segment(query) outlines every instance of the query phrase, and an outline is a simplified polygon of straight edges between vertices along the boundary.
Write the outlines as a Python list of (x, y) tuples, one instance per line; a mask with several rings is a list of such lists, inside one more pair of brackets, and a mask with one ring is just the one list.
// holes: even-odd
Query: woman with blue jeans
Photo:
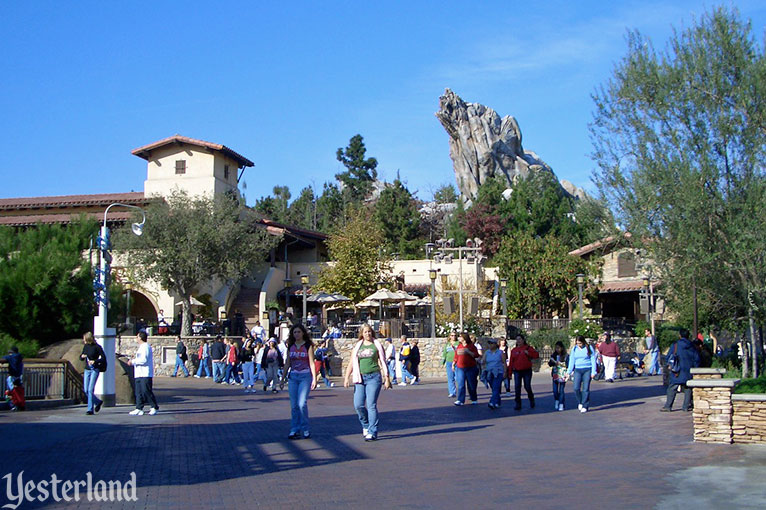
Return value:
[(479, 371), (477, 366), (477, 362), (481, 357), (476, 346), (471, 339), (468, 333), (462, 332), (459, 337), (459, 343), (456, 349), (453, 364), (457, 388), (457, 399), (453, 404), (457, 406), (461, 406), (465, 404), (466, 388), (466, 384), (468, 387), (468, 393), (473, 405), (478, 403), (477, 391), (478, 377)]
[(373, 441), (377, 439), (378, 425), (377, 400), (382, 387), (386, 389), (391, 388), (391, 383), (385, 358), (385, 350), (377, 339), (370, 325), (366, 324), (360, 328), (358, 341), (353, 348), (344, 379), (344, 387), (348, 387), (353, 379), (354, 387), (354, 407), (357, 413), (362, 429), (362, 433), (365, 441)]
[(576, 337), (576, 342), (570, 353), (569, 358), (568, 376), (574, 375), (574, 388), (575, 396), (578, 402), (578, 407), (581, 413), (587, 412), (589, 406), (590, 384), (591, 380), (595, 377), (597, 372), (596, 359), (596, 353), (581, 334)]
[(495, 410), (501, 406), (501, 399), (500, 395), (503, 381), (506, 377), (507, 365), (504, 353), (498, 347), (498, 341), (493, 338), (488, 339), (489, 348), (483, 355), (482, 364), (487, 375), (487, 380), (491, 388), (492, 393), (488, 407)]
[(85, 361), (85, 366), (83, 380), (83, 384), (87, 397), (87, 415), (92, 415), (100, 410), (103, 402), (95, 396), (94, 392), (96, 383), (100, 373), (97, 367), (98, 364), (106, 362), (106, 357), (102, 347), (96, 342), (91, 332), (87, 332), (83, 337), (84, 346), (80, 358)]
[(565, 388), (567, 377), (566, 372), (569, 361), (569, 356), (566, 352), (563, 342), (559, 341), (555, 345), (553, 353), (552, 353), (548, 364), (552, 369), (552, 378), (554, 402), (554, 410), (562, 412), (565, 408)]
[(300, 324), (296, 324), (291, 327), (287, 344), (287, 356), (285, 362), (282, 383), (289, 381), (288, 391), (291, 407), (291, 426), (288, 439), (310, 438), (309, 417), (307, 402), (310, 390), (316, 389), (317, 380), (314, 359), (314, 346), (310, 336), (304, 326)]

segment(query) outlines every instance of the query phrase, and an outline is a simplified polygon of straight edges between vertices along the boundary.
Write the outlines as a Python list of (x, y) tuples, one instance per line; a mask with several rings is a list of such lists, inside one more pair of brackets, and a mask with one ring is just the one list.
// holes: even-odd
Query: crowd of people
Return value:
[[(265, 337), (266, 331), (257, 323), (240, 341), (220, 336), (211, 341), (203, 340), (197, 351), (199, 366), (193, 377), (212, 378), (215, 383), (244, 386), (244, 393), (254, 393), (261, 383), (264, 392), (278, 393), (287, 386), (291, 412), (289, 439), (309, 438), (311, 434), (308, 408), (309, 394), (323, 382), (328, 387), (333, 387), (328, 342), (336, 338), (331, 328), (317, 341), (301, 323), (292, 325), (285, 341)], [(522, 410), (522, 387), (526, 394), (530, 409), (535, 409), (535, 396), (532, 389), (533, 365), (540, 355), (522, 334), (516, 335), (513, 347), (504, 338), (487, 340), (486, 350), (468, 333), (451, 332), (443, 348), (441, 359), (446, 374), (448, 395), (456, 406), (463, 406), (468, 398), (473, 405), (478, 403), (477, 389), (480, 381), (491, 391), (488, 407), (495, 410), (502, 406), (502, 389), (511, 394), (511, 379), (513, 383), (514, 410)], [(351, 350), (342, 379), (344, 387), (354, 386), (353, 407), (359, 420), (365, 441), (377, 440), (379, 424), (377, 402), (381, 391), (395, 385), (413, 385), (419, 382), (420, 353), (417, 340), (401, 336), (397, 345), (391, 338), (379, 340), (371, 326), (363, 325)], [(550, 372), (555, 411), (566, 410), (566, 385), (571, 380), (579, 413), (586, 413), (590, 407), (590, 385), (601, 373), (607, 382), (614, 382), (615, 367), (620, 356), (619, 346), (605, 333), (594, 346), (579, 335), (569, 351), (562, 342), (557, 342), (547, 362)], [(668, 350), (669, 384), (664, 411), (671, 411), (677, 393), (684, 393), (683, 410), (692, 410), (691, 390), (685, 385), (691, 377), (690, 369), (704, 363), (700, 347), (690, 340), (688, 331), (680, 330), (678, 340)], [(134, 366), (136, 405), (130, 415), (143, 415), (147, 405), (151, 416), (160, 410), (153, 392), (154, 365), (145, 330), (135, 336), (139, 348), (127, 364)], [(106, 354), (89, 332), (84, 337), (81, 358), (85, 362), (84, 387), (87, 397), (87, 414), (96, 414), (103, 404), (93, 392), (100, 373), (106, 370)], [(659, 346), (656, 337), (645, 331), (645, 358), (639, 362), (649, 376), (661, 374)], [(6, 358), (10, 366), (8, 386), (13, 388), (21, 385), (22, 358), (13, 350)], [(180, 335), (177, 339), (175, 377), (180, 369), (187, 378), (191, 375), (185, 365), (188, 359), (187, 350)]]

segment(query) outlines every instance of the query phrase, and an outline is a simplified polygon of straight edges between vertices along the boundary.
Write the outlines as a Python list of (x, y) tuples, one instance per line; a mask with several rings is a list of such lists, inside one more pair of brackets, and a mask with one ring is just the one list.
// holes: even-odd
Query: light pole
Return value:
[(108, 296), (109, 275), (112, 258), (111, 252), (110, 232), (107, 226), (107, 216), (109, 209), (116, 206), (134, 209), (141, 211), (143, 218), (141, 222), (132, 224), (132, 231), (135, 235), (140, 236), (146, 220), (145, 210), (137, 206), (115, 203), (108, 205), (104, 213), (104, 218), (97, 241), (100, 255), (100, 262), (94, 281), (95, 300), (98, 307), (98, 315), (94, 317), (93, 329), (94, 337), (103, 349), (107, 359), (107, 369), (103, 376), (97, 379), (95, 390), (96, 395), (104, 402), (103, 406), (112, 407), (116, 405), (115, 390), (116, 386), (115, 375), (115, 337), (116, 333), (114, 328), (107, 328)]
[(437, 276), (437, 271), (434, 269), (429, 269), (429, 277), (431, 284), (431, 316), (430, 320), (431, 324), (431, 338), (434, 339), (436, 335), (435, 334), (435, 284)]
[(283, 281), (285, 290), (285, 298), (286, 302), (285, 313), (287, 314), (290, 307), (290, 296), (291, 280), (288, 274)]
[(309, 281), (309, 275), (301, 275), (301, 279), (303, 298), (302, 323), (303, 321), (304, 327), (308, 325), (306, 318), (307, 312), (307, 288)]
[(585, 279), (585, 275), (581, 273), (576, 275), (578, 287), (578, 295), (579, 317), (582, 321), (583, 318), (583, 287)]
[[(383, 315), (383, 300), (379, 300), (379, 317), (382, 327)], [(381, 281), (380, 281), (378, 282), (377, 283), (377, 290), (381, 290), (385, 287), (385, 282)]]
[(507, 294), (506, 296), (508, 280), (507, 278), (502, 278), (500, 281), (500, 285), (502, 293), (502, 299), (503, 313), (505, 324), (506, 336), (508, 333), (508, 326), (507, 303)]
[(126, 325), (130, 323), (130, 304), (131, 292), (133, 287), (131, 281), (127, 281), (123, 284), (126, 290), (126, 316), (125, 321)]

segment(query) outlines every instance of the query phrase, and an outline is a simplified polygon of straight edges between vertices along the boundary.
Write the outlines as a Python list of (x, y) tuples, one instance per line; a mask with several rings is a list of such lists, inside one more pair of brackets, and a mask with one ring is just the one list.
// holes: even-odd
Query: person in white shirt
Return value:
[(261, 340), (261, 341), (265, 340), (264, 337), (264, 329), (261, 325), (260, 321), (256, 321), (255, 326), (251, 329), (251, 333), (253, 337), (257, 340)]
[(128, 414), (133, 415), (144, 415), (143, 406), (150, 403), (153, 405), (147, 414), (154, 415), (158, 412), (159, 408), (152, 389), (153, 371), (153, 357), (151, 348), (147, 341), (147, 336), (146, 332), (142, 330), (137, 335), (136, 340), (139, 345), (135, 357), (127, 362), (134, 367), (136, 408)]

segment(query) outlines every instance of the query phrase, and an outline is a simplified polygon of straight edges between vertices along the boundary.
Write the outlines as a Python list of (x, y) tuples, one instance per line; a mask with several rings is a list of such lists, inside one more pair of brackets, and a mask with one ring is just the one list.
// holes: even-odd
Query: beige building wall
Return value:
[[(183, 145), (182, 148), (178, 146), (170, 146), (157, 149), (153, 152), (152, 157), (147, 163), (147, 178), (144, 184), (144, 192), (146, 196), (167, 196), (175, 189), (186, 191), (189, 195), (206, 196), (233, 191), (239, 194), (237, 184), (238, 166), (237, 162), (219, 153), (213, 153), (188, 145)], [(176, 174), (176, 164), (177, 160), (184, 160), (186, 164), (185, 174)], [(224, 174), (228, 165), (228, 176)]]

